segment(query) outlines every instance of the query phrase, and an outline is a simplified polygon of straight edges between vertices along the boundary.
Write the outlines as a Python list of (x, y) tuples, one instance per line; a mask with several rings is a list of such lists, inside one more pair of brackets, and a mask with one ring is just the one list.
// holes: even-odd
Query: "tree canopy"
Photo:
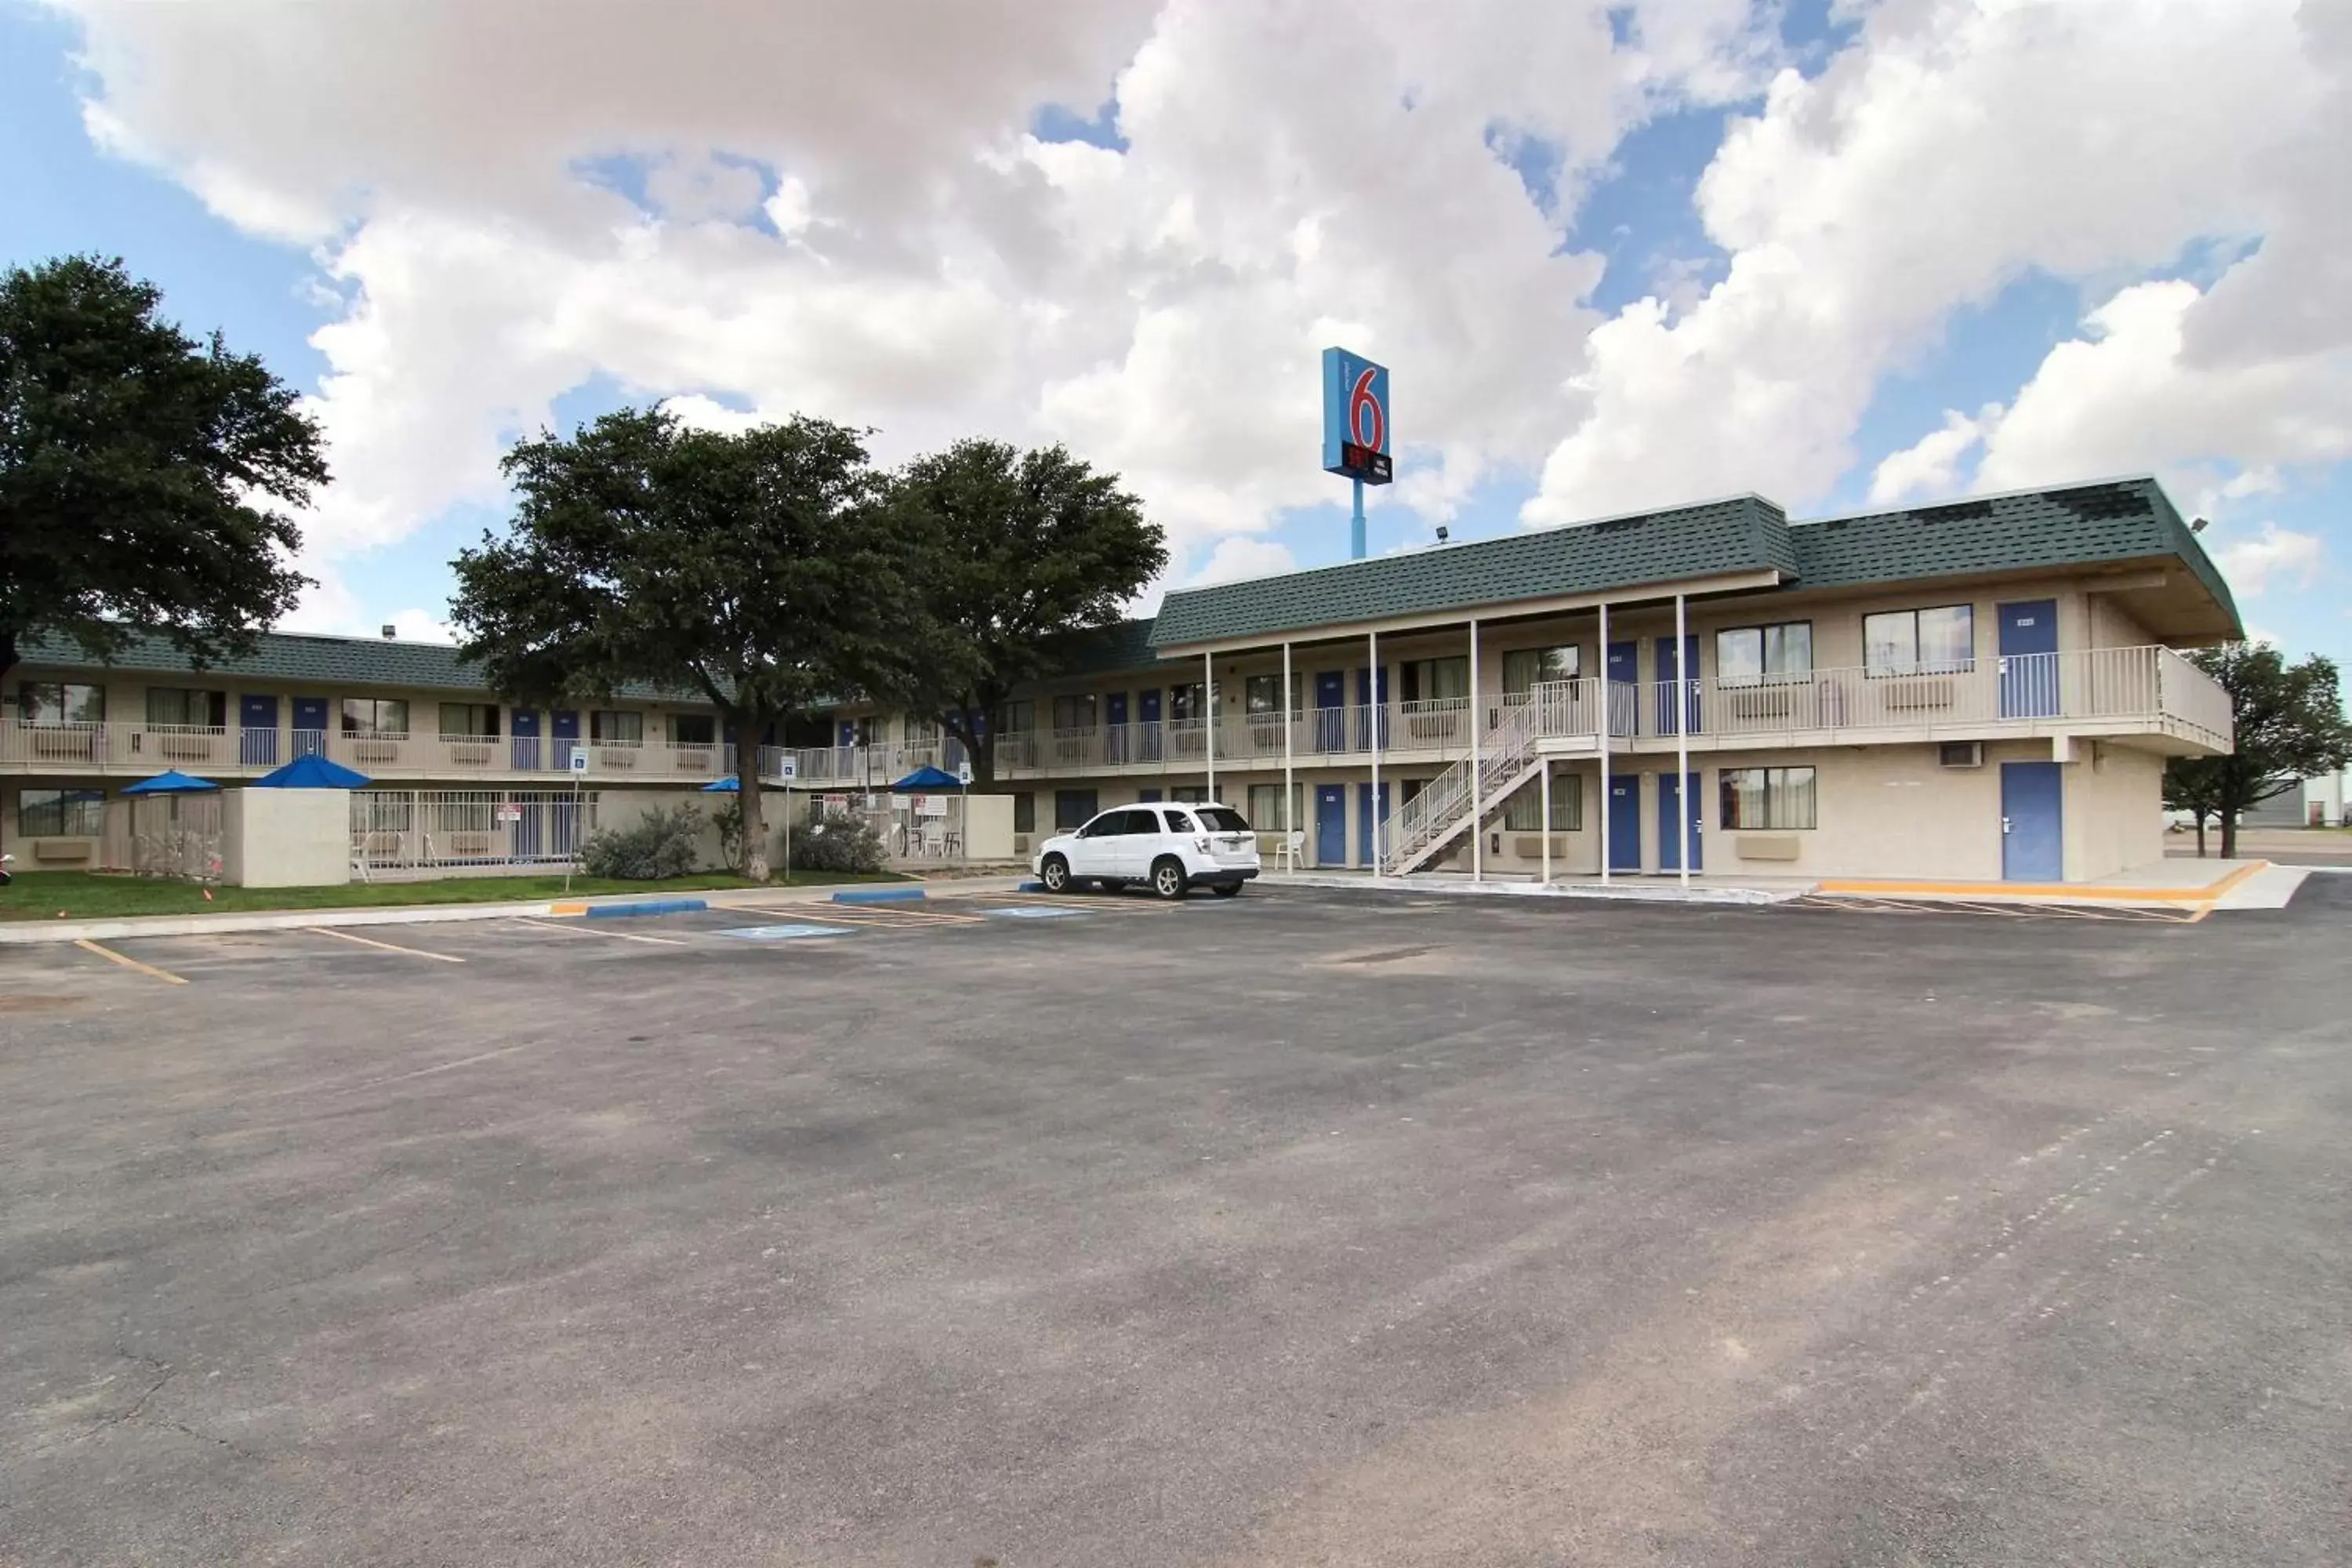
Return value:
[(162, 633), (199, 662), (252, 647), (255, 636), (293, 607), (307, 581), (289, 563), (300, 535), (284, 508), (299, 508), (329, 477), (317, 428), (257, 356), (231, 353), (217, 332), (201, 342), (159, 315), (161, 291), (130, 277), (121, 261), (71, 256), (0, 275), (0, 674), (14, 667), (28, 637), (60, 635), (103, 658), (136, 632)]
[(1056, 635), (1110, 624), (1168, 563), (1163, 535), (1114, 475), (1097, 472), (1057, 445), (1023, 452), (1005, 443), (971, 438), (909, 462), (892, 479), (892, 503), (915, 554), (921, 655), (903, 663), (901, 679), (866, 688), (883, 705), (937, 719), (971, 753), (975, 785), (993, 784), (996, 731), (1005, 701), (1018, 685), (1053, 675)]
[(2344, 768), (2352, 754), (2352, 726), (2346, 721), (2336, 665), (2319, 655), (2290, 666), (2276, 648), (2266, 643), (2233, 643), (2186, 655), (2221, 684), (2231, 698), (2235, 731), (2234, 752), (2225, 756), (2174, 759), (2167, 767), (2165, 805), (2196, 814), (2200, 855), (2208, 818), (2220, 820), (2223, 858), (2234, 858), (2240, 817), (2252, 807), (2294, 788), (2304, 777)]
[(684, 427), (662, 411), (625, 411), (605, 416), (568, 438), (547, 433), (515, 447), (503, 464), (519, 499), (511, 531), (458, 556), (453, 613), (464, 656), (481, 663), (493, 686), (526, 701), (593, 700), (635, 682), (694, 694), (711, 702), (734, 731), (742, 816), (741, 870), (758, 879), (769, 873), (758, 776), (758, 745), (769, 726), (853, 684), (879, 689), (903, 685), (911, 651), (906, 542), (857, 431), (801, 416), (735, 436)]

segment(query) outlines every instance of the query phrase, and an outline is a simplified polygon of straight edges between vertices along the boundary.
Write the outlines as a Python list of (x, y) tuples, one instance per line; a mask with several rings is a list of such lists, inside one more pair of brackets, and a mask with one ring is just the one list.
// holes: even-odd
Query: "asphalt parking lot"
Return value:
[(2352, 1560), (2352, 1073), (2343, 978), (2352, 877), (2315, 877), (2291, 909), (2185, 922), (1253, 891), (1240, 900), (1014, 897), (852, 914), (826, 909), (163, 939), (0, 952), (0, 1563), (1001, 1564), (2338, 1563)]

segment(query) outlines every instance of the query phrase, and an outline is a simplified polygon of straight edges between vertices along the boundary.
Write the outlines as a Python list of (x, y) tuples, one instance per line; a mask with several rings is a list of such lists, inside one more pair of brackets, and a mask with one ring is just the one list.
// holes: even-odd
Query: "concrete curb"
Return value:
[(1620, 886), (1586, 883), (1545, 885), (1517, 882), (1421, 882), (1397, 878), (1372, 879), (1280, 875), (1261, 878), (1253, 885), (1260, 890), (1279, 892), (1286, 887), (1448, 896), (1583, 900), (1669, 903), (1757, 906), (1777, 904), (1802, 896), (1809, 889), (1771, 889), (1694, 886), (1686, 890), (1679, 887)]

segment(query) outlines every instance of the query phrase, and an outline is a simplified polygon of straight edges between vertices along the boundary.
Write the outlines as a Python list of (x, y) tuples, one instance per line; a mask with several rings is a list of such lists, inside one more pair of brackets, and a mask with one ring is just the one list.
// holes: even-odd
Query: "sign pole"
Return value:
[(1351, 521), (1351, 560), (1361, 560), (1367, 556), (1367, 529), (1364, 507), (1364, 482), (1360, 477), (1352, 480), (1353, 506)]

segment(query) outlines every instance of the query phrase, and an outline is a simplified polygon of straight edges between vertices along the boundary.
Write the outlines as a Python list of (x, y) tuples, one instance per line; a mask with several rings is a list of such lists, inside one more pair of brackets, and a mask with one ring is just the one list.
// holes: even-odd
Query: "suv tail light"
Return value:
[(1212, 839), (1206, 835), (1196, 836), (1193, 841), (1195, 848), (1204, 853), (1211, 851), (1212, 847)]

